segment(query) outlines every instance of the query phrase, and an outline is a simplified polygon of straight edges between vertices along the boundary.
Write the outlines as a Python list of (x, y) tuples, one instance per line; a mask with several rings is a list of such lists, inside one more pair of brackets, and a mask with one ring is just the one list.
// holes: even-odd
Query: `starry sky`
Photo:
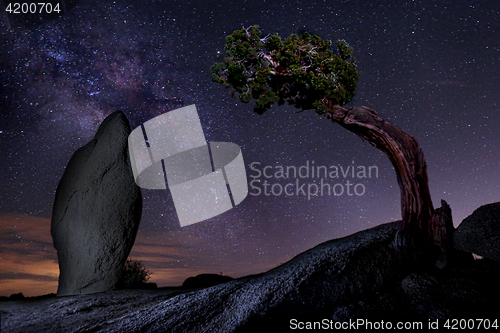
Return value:
[[(256, 179), (283, 186), (298, 179), (267, 178), (250, 168), (285, 166), (301, 167), (307, 163), (328, 167), (377, 166), (379, 177), (326, 179), (330, 184), (359, 184), (357, 194), (328, 195), (249, 195), (238, 207), (208, 220), (181, 229), (172, 200), (167, 191), (143, 190), (143, 217), (130, 257), (141, 261), (152, 273), (151, 281), (161, 286), (179, 286), (187, 277), (201, 273), (222, 273), (234, 277), (267, 271), (317, 244), (400, 218), (400, 196), (394, 170), (385, 155), (346, 130), (309, 111), (298, 113), (292, 106), (276, 106), (260, 116), (252, 111), (252, 106), (233, 99), (223, 87), (211, 82), (209, 68), (214, 62), (223, 60), (225, 36), (245, 25), (259, 24), (264, 34), (278, 32), (282, 37), (307, 31), (329, 40), (345, 39), (354, 49), (360, 75), (356, 96), (350, 105), (364, 105), (375, 109), (382, 117), (417, 137), (427, 158), (430, 191), (436, 207), (442, 198), (451, 205), (455, 227), (481, 205), (500, 201), (500, 111), (500, 22), (500, 4), (497, 0), (383, 1), (297, 1), (194, 1), (181, 0), (159, 1), (108, 0), (68, 2), (65, 14), (42, 19), (10, 17), (11, 29), (6, 31), (7, 15), (2, 13), (3, 33), (0, 37), (0, 184), (0, 296), (20, 292), (30, 296), (57, 292), (57, 257), (50, 234), (50, 219), (56, 187), (73, 152), (92, 138), (103, 119), (116, 110), (124, 111), (133, 128), (156, 116), (179, 107), (196, 104), (207, 141), (231, 141), (241, 147), (249, 182)], [(319, 183), (319, 178), (299, 179), (304, 184)]]

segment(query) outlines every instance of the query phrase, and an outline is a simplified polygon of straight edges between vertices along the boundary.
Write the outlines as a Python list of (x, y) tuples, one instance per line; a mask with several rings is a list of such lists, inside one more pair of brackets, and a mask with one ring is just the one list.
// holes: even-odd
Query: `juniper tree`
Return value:
[(242, 102), (247, 103), (253, 100), (255, 112), (262, 114), (274, 104), (280, 105), (287, 103), (303, 110), (312, 110), (349, 130), (384, 152), (390, 160), (396, 172), (401, 195), (402, 222), (392, 245), (402, 261), (410, 262), (436, 262), (437, 266), (443, 267), (451, 247), (451, 234), (453, 230), (450, 207), (443, 200), (440, 208), (434, 210), (429, 190), (426, 162), (421, 148), (416, 138), (383, 119), (374, 110), (364, 106), (348, 108), (344, 106), (353, 99), (359, 76), (352, 48), (343, 40), (336, 41), (335, 46), (329, 41), (308, 33), (299, 35), (292, 34), (284, 40), (276, 33), (263, 36), (258, 25), (234, 31), (226, 40), (226, 55), (224, 62), (212, 64), (211, 71), (213, 81), (231, 89), (231, 95)]

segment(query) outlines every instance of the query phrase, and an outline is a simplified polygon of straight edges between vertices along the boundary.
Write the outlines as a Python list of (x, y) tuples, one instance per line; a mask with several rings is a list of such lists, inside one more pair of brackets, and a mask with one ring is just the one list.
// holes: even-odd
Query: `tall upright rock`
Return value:
[(76, 151), (71, 158), (57, 188), (53, 209), (51, 231), (54, 245), (57, 250), (60, 272), (57, 296), (104, 292), (114, 289), (121, 271), (133, 245), (139, 225), (142, 209), (142, 199), (140, 188), (135, 184), (128, 154), (128, 136), (131, 130), (127, 118), (121, 111), (117, 111), (106, 118), (100, 126), (93, 140)]

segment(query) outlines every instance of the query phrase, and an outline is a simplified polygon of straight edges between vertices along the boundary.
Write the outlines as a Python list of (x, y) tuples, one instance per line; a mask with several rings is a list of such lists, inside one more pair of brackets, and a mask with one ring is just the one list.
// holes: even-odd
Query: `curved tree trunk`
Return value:
[(425, 158), (418, 141), (411, 135), (384, 120), (372, 109), (365, 107), (344, 108), (325, 100), (323, 104), (327, 106), (330, 118), (348, 130), (356, 134), (384, 152), (389, 158), (395, 170), (401, 194), (402, 225), (394, 241), (393, 246), (403, 262), (436, 262), (437, 267), (444, 267), (448, 254), (451, 249), (451, 235), (453, 228), (450, 207), (442, 200), (442, 207), (434, 210), (428, 186), (427, 170)]

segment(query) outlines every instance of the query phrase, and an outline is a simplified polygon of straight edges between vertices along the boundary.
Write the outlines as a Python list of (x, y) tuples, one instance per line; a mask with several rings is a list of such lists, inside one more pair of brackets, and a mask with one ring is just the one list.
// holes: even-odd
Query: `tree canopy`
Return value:
[(226, 57), (223, 63), (216, 63), (211, 67), (212, 79), (227, 88), (232, 87), (232, 95), (247, 104), (251, 99), (255, 101), (254, 110), (260, 115), (277, 102), (280, 106), (286, 102), (302, 110), (315, 109), (318, 114), (327, 115), (327, 109), (322, 101), (327, 100), (331, 103), (342, 106), (353, 100), (359, 74), (352, 53), (352, 49), (343, 39), (336, 42), (337, 51), (332, 50), (332, 43), (317, 36), (306, 33), (300, 35), (292, 34), (284, 40), (276, 33), (263, 37), (258, 24), (235, 31), (226, 38)]

